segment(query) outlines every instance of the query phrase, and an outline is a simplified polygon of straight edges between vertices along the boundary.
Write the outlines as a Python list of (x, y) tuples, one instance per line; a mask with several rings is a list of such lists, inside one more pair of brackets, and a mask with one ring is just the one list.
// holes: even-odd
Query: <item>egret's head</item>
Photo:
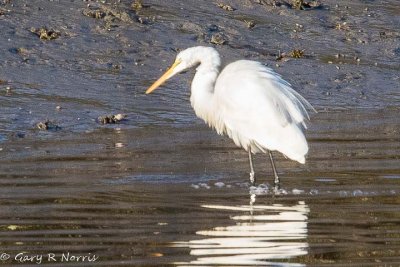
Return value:
[(150, 93), (156, 89), (166, 81), (175, 75), (191, 67), (192, 66), (191, 61), (192, 56), (190, 52), (190, 49), (186, 49), (178, 54), (175, 60), (175, 61), (169, 69), (151, 86), (146, 90), (146, 94)]
[(210, 49), (212, 48), (200, 47), (194, 47), (183, 50), (176, 57), (175, 61), (169, 69), (151, 86), (146, 90), (146, 94), (150, 93), (156, 89), (166, 81), (175, 75), (199, 64), (200, 64), (201, 58), (204, 54), (204, 49)]

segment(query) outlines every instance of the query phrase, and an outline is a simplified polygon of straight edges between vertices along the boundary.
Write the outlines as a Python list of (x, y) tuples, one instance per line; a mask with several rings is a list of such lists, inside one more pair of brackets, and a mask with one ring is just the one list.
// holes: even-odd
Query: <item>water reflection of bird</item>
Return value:
[[(190, 261), (182, 262), (174, 262), (174, 266), (290, 266), (306, 266), (300, 263), (296, 263), (296, 257), (307, 255), (309, 248), (307, 240), (308, 234), (308, 221), (310, 209), (303, 200), (294, 205), (283, 204), (259, 205), (225, 205), (205, 204), (200, 206), (209, 210), (218, 211), (218, 215), (229, 217), (229, 220), (224, 221), (225, 225), (220, 224), (210, 228), (206, 227), (195, 231), (197, 237), (188, 241), (184, 240), (171, 242), (170, 246), (180, 248), (190, 248)], [(217, 220), (219, 224), (222, 220)]]
[(308, 151), (308, 145), (302, 130), (306, 128), (305, 119), (309, 118), (306, 107), (313, 109), (309, 102), (291, 88), (290, 84), (281, 78), (277, 73), (258, 62), (246, 60), (240, 60), (227, 65), (220, 74), (219, 68), (221, 63), (219, 54), (214, 48), (198, 46), (186, 49), (178, 54), (174, 63), (152, 86), (147, 89), (146, 94), (150, 93), (174, 75), (192, 67), (198, 67), (192, 83), (190, 100), (197, 116), (201, 118), (220, 134), (226, 134), (239, 146), (243, 147), (249, 153), (250, 169), (250, 180), (254, 184), (254, 170), (252, 160), (252, 153), (263, 152), (269, 154), (275, 178), (275, 186), (279, 186), (279, 181), (271, 151), (279, 151), (288, 158), (304, 164), (306, 155)]

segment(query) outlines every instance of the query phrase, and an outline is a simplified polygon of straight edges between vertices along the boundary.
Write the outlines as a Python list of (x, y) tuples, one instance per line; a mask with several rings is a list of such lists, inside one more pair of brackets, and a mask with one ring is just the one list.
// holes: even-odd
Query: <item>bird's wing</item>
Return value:
[[(313, 108), (302, 96), (292, 89), (290, 84), (281, 78), (277, 73), (258, 62), (245, 60), (241, 60), (230, 64), (222, 71), (217, 80), (214, 91), (219, 111), (219, 119), (223, 122), (227, 132), (230, 136), (229, 130), (240, 137), (236, 138), (248, 138), (256, 141), (266, 148), (273, 150), (280, 150), (283, 154), (280, 143), (290, 141), (282, 141), (281, 138), (291, 138), (303, 143), (305, 142), (300, 125), (306, 128), (305, 120), (309, 118), (306, 107)], [(303, 144), (302, 150), (306, 150)], [(242, 142), (238, 142), (243, 146)]]

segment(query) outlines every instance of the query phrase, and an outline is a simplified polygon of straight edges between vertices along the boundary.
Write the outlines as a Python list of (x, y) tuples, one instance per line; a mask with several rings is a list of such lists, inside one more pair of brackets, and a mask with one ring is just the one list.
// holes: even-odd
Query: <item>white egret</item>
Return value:
[(278, 151), (288, 158), (304, 164), (306, 155), (308, 151), (308, 145), (303, 132), (306, 127), (305, 120), (310, 118), (305, 107), (313, 109), (309, 102), (293, 89), (289, 83), (271, 69), (256, 61), (240, 60), (227, 65), (220, 74), (221, 61), (219, 54), (214, 48), (199, 46), (180, 51), (173, 64), (152, 86), (147, 89), (146, 94), (150, 93), (171, 77), (189, 68), (197, 66), (196, 73), (192, 81), (190, 101), (196, 115), (202, 119), (219, 134), (227, 134), (237, 146), (242, 147), (248, 152), (250, 164), (250, 180), (253, 185), (255, 181), (252, 154), (260, 152), (269, 154), (273, 172), (275, 177), (275, 188), (279, 187), (279, 179), (271, 151)]

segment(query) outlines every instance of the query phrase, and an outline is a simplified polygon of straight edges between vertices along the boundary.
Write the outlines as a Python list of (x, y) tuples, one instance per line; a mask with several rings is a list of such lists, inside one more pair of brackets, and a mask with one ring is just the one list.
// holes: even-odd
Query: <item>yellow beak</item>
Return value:
[(161, 85), (167, 80), (170, 78), (173, 71), (181, 62), (181, 60), (178, 60), (173, 63), (173, 64), (162, 76), (147, 89), (145, 93), (148, 94), (155, 90), (156, 89)]

